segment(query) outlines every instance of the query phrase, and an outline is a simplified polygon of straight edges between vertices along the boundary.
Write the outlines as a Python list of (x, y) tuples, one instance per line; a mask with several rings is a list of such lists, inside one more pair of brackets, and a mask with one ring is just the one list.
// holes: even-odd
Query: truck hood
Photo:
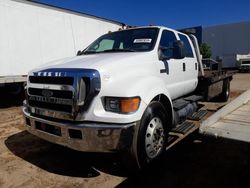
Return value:
[(58, 60), (51, 62), (37, 68), (37, 69), (30, 71), (32, 72), (36, 72), (41, 71), (46, 69), (59, 68), (78, 68), (95, 69), (101, 72), (104, 70), (109, 70), (113, 68), (118, 66), (118, 67), (122, 68), (122, 66), (129, 66), (134, 63), (139, 62), (151, 61), (153, 57), (151, 52), (129, 52), (125, 53), (113, 53), (93, 54), (70, 57)]

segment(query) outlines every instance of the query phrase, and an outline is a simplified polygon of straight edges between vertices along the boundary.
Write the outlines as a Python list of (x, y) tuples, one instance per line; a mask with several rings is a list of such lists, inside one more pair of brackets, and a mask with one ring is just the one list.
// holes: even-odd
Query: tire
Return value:
[(168, 114), (163, 105), (159, 102), (154, 101), (149, 104), (144, 113), (140, 122), (140, 125), (138, 126), (134, 136), (133, 145), (131, 149), (131, 158), (125, 160), (130, 163), (126, 166), (130, 169), (142, 169), (146, 167), (150, 163), (156, 161), (161, 158), (166, 148), (167, 141), (170, 124)]
[(230, 93), (230, 83), (229, 79), (226, 79), (223, 83), (223, 88), (222, 92), (219, 97), (219, 101), (221, 102), (225, 102), (228, 101)]

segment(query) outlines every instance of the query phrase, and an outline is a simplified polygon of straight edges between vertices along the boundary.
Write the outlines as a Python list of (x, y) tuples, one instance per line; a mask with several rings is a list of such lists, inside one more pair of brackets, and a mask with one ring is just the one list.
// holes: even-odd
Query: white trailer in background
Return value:
[(117, 22), (89, 15), (75, 12), (72, 11), (23, 0), (1, 0), (0, 3), (0, 86), (9, 85), (6, 83), (19, 83), (25, 81), (28, 71), (47, 62), (66, 57), (75, 55), (78, 50), (82, 50), (90, 44), (96, 38), (110, 31), (115, 31), (122, 27), (122, 23)]
[(248, 54), (228, 54), (223, 56), (222, 59), (222, 67), (225, 68), (230, 68), (239, 69), (241, 71), (249, 71), (250, 69), (250, 53)]
[(237, 65), (240, 71), (249, 71), (250, 69), (250, 53), (248, 54), (237, 54)]

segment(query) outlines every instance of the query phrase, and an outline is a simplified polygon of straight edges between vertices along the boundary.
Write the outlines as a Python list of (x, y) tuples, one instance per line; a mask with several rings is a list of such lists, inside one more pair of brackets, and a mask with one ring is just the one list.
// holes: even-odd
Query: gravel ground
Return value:
[(239, 73), (235, 75), (234, 75), (232, 83), (231, 81), (231, 86), (232, 90), (245, 90), (250, 89), (250, 73)]
[[(190, 187), (198, 188), (215, 187), (221, 188), (242, 187), (249, 184), (250, 172), (250, 144), (222, 139), (216, 139), (204, 137), (197, 134), (192, 135), (188, 138), (165, 153), (164, 160), (158, 165), (154, 167), (150, 167), (143, 172), (131, 175), (124, 170), (119, 163), (118, 157), (114, 155), (93, 154), (74, 151), (69, 149), (46, 142), (30, 134), (25, 131), (20, 107), (12, 107), (16, 104), (16, 99), (1, 92), (0, 111), (0, 187), (36, 187), (40, 188), (49, 187), (100, 187), (104, 188), (109, 187)], [(232, 93), (232, 97), (237, 96), (245, 90), (250, 88), (250, 74), (236, 74), (231, 85)]]

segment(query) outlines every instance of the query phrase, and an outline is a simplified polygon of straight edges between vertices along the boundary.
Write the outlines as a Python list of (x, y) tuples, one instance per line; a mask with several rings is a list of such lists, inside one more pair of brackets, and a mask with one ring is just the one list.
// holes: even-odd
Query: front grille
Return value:
[[(67, 88), (66, 87), (75, 85), (74, 84), (74, 76), (66, 77), (62, 76), (58, 77), (54, 76), (29, 76), (29, 81), (32, 85), (28, 85), (27, 90), (27, 95), (28, 93), (27, 99), (29, 106), (32, 107), (41, 109), (45, 109), (51, 111), (61, 112), (68, 113), (73, 113), (73, 105), (74, 96), (75, 94), (73, 88), (72, 90)], [(44, 89), (40, 86), (45, 86), (43, 85), (48, 86), (52, 86), (52, 87), (48, 89)], [(59, 86), (60, 87), (55, 87), (55, 85)], [(57, 89), (59, 88), (60, 90)]]
[(72, 77), (61, 77), (47, 76), (49, 77), (43, 76), (30, 76), (29, 79), (30, 83), (33, 83), (48, 84), (65, 85), (73, 85), (74, 81), (74, 78)]
[[(73, 93), (72, 91), (58, 90), (45, 90), (48, 91), (49, 91), (53, 93), (50, 97), (60, 98), (65, 99), (72, 99), (73, 97)], [(46, 91), (43, 89), (32, 88), (28, 88), (28, 94), (31, 95), (39, 96), (43, 96), (43, 91)]]
[(70, 105), (58, 104), (43, 102), (33, 100), (29, 100), (29, 106), (34, 107), (42, 108), (52, 110), (59, 111), (63, 112), (72, 113), (72, 106)]
[(74, 120), (78, 117), (78, 113), (86, 110), (89, 106), (93, 98), (99, 93), (100, 89), (100, 75), (98, 71), (90, 69), (47, 69), (40, 72), (35, 72), (29, 76), (27, 86), (27, 93), (26, 98), (30, 113), (37, 116), (44, 116), (59, 119)]

